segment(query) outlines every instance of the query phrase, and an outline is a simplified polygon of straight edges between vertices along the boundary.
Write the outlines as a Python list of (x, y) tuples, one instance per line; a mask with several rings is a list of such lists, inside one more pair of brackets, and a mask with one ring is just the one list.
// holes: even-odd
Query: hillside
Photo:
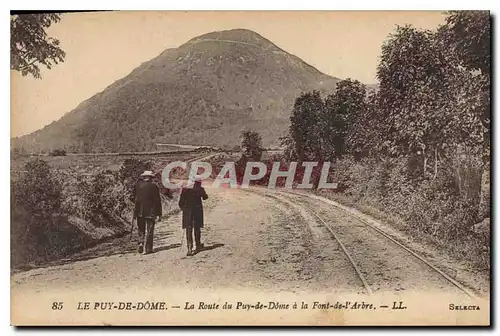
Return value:
[(332, 91), (339, 79), (324, 74), (295, 56), (284, 51), (257, 33), (242, 28), (210, 33), (194, 38), (177, 48), (167, 49), (155, 58), (141, 65), (126, 76), (84, 102), (57, 121), (31, 134), (13, 140), (15, 147), (20, 146), (29, 151), (49, 150), (55, 148), (62, 148), (72, 152), (107, 152), (153, 150), (156, 143), (175, 143), (232, 146), (239, 143), (239, 135), (243, 129), (257, 130), (262, 134), (264, 145), (276, 145), (288, 126), (288, 119), (295, 99), (302, 91), (318, 89), (326, 93)]

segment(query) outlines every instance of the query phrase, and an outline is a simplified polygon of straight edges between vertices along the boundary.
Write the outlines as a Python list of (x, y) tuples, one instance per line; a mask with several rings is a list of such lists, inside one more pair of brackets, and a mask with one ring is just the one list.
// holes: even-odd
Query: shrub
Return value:
[(61, 149), (54, 149), (56, 150), (52, 150), (49, 154), (51, 156), (66, 156), (66, 154), (67, 154), (65, 150)]
[(36, 159), (26, 163), (23, 173), (12, 180), (11, 189), (11, 241), (12, 251), (11, 260), (13, 266), (28, 262), (48, 259), (52, 257), (66, 253), (72, 249), (73, 243), (81, 237), (81, 232), (76, 228), (69, 225), (65, 214), (61, 213), (62, 196), (62, 185), (55, 177), (48, 164), (44, 160)]
[(130, 159), (126, 159), (122, 165), (119, 171), (119, 175), (120, 179), (124, 186), (124, 189), (128, 199), (132, 202), (134, 198), (135, 186), (140, 175), (143, 171), (152, 169), (152, 163), (132, 158)]
[(89, 180), (81, 180), (78, 184), (78, 190), (80, 201), (78, 215), (85, 219), (93, 221), (95, 225), (102, 226), (110, 222), (113, 224), (115, 217), (122, 217), (123, 212), (127, 207), (127, 197), (124, 186), (119, 179), (117, 175), (109, 171), (104, 171), (98, 173)]
[(37, 159), (26, 162), (24, 169), (24, 173), (19, 180), (13, 182), (12, 189), (13, 205), (18, 206), (23, 206), (29, 209), (33, 216), (43, 218), (48, 218), (59, 210), (61, 205), (61, 199), (62, 187), (60, 183), (55, 179), (49, 166), (46, 162), (40, 159)]

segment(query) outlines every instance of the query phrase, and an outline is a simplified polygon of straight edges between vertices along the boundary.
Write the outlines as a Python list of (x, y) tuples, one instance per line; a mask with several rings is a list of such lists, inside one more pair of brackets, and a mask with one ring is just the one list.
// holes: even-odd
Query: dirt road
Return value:
[(310, 231), (305, 219), (293, 213), (281, 204), (258, 195), (231, 189), (207, 189), (210, 197), (205, 204), (206, 226), (203, 232), (205, 250), (192, 257), (186, 257), (185, 237), (183, 246), (179, 246), (183, 237), (180, 227), (180, 213), (157, 224), (155, 235), (155, 253), (148, 255), (140, 255), (135, 252), (135, 244), (126, 237), (116, 242), (83, 253), (75, 257), (82, 260), (16, 274), (12, 279), (12, 289), (22, 291), (26, 288), (44, 291), (47, 287), (68, 288), (96, 288), (113, 287), (128, 290), (137, 286), (145, 287), (186, 285), (195, 287), (224, 288), (251, 287), (292, 291), (300, 286), (313, 289), (332, 288), (347, 290), (360, 287), (354, 274), (350, 274), (348, 261), (339, 252), (338, 247), (328, 239), (317, 239)]
[[(328, 231), (308, 209), (314, 208), (327, 222), (332, 224), (373, 292), (381, 291), (436, 290), (453, 292), (459, 290), (424, 264), (382, 237), (375, 234), (354, 218), (314, 199), (300, 199), (296, 196), (267, 195), (260, 190), (256, 192), (230, 189), (208, 189), (210, 199), (205, 203), (206, 227), (203, 231), (203, 239), (207, 248), (193, 257), (186, 257), (185, 239), (180, 228), (180, 213), (157, 223), (155, 235), (155, 253), (146, 256), (135, 253), (135, 242), (126, 237), (84, 252), (54, 266), (35, 269), (14, 275), (12, 279), (12, 291), (43, 290), (49, 287), (66, 288), (117, 288), (121, 290), (133, 289), (140, 283), (142, 288), (173, 285), (212, 288), (251, 288), (292, 292), (297, 290), (363, 293), (367, 291), (346, 254)], [(477, 279), (472, 279), (476, 284), (486, 286)]]

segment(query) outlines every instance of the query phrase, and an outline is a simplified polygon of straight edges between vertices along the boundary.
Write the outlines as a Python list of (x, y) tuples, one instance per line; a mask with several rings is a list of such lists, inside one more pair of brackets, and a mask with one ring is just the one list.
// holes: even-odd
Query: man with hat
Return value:
[(139, 181), (136, 186), (135, 193), (135, 207), (134, 216), (137, 220), (139, 238), (138, 245), (138, 252), (146, 254), (152, 253), (153, 247), (153, 236), (155, 223), (155, 219), (160, 220), (162, 215), (162, 209), (160, 193), (157, 185), (153, 182), (154, 174), (152, 171), (144, 171), (141, 175)]
[(185, 187), (182, 190), (179, 201), (179, 206), (182, 210), (183, 213), (182, 218), (182, 229), (186, 229), (187, 245), (188, 249), (187, 256), (193, 256), (193, 230), (196, 246), (195, 251), (200, 251), (204, 246), (201, 242), (201, 229), (204, 225), (203, 207), (202, 200), (208, 199), (208, 196), (201, 184), (201, 180), (197, 179), (192, 188)]

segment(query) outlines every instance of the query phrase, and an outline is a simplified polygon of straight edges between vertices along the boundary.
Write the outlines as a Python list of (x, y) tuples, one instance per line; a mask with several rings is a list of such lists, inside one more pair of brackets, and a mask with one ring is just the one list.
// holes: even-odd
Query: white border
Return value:
[[(166, 1), (155, 0), (127, 1), (116, 1), (88, 0), (80, 2), (71, 2), (60, 0), (30, 0), (22, 2), (14, 1), (1, 1), (2, 12), (1, 33), (3, 51), (0, 55), (4, 64), (2, 80), (3, 107), (1, 116), (4, 122), (0, 122), (0, 132), (5, 138), (0, 144), (2, 150), (1, 195), (0, 203), (2, 207), (0, 212), (4, 217), (1, 268), (4, 273), (2, 280), (3, 302), (1, 314), (1, 326), (7, 330), (2, 330), (9, 334), (16, 332), (12, 327), (8, 327), (10, 323), (10, 248), (9, 244), (10, 224), (9, 210), (10, 206), (10, 158), (9, 154), (10, 132), (10, 74), (6, 63), (10, 63), (7, 47), (10, 36), (7, 16), (10, 9), (25, 10), (87, 10), (91, 9), (108, 10), (280, 10), (438, 10), (461, 9), (489, 9), (495, 17), (498, 13), (499, 0), (481, 1), (438, 1), (434, 0), (406, 1), (390, 1), (386, 0), (368, 1), (329, 1), (311, 0), (296, 2), (284, 0), (255, 0), (244, 2), (232, 0)], [(453, 334), (468, 334), (471, 330), (422, 330), (380, 329), (370, 331), (380, 334), (405, 332), (417, 334), (424, 332), (431, 335), (453, 332)], [(353, 333), (363, 333), (369, 330), (357, 329), (331, 330), (336, 334), (349, 335)], [(170, 334), (189, 335), (195, 331), (177, 330), (168, 330)], [(57, 333), (65, 335), (73, 335), (83, 331), (65, 330)], [(318, 329), (288, 331), (301, 334), (313, 332)], [(255, 332), (261, 334), (270, 334), (274, 331), (255, 330), (246, 332)], [(123, 330), (107, 330), (107, 333), (116, 334), (123, 333)], [(498, 137), (494, 137), (493, 149), (499, 144)], [(498, 177), (498, 161), (494, 160), (495, 172)], [(491, 317), (499, 323), (494, 309)], [(32, 330), (31, 332), (51, 332), (53, 330)], [(495, 89), (494, 95), (498, 94), (498, 85), (494, 85)], [(133, 330), (126, 333), (139, 333), (143, 331)], [(494, 234), (494, 240), (498, 242), (498, 234)], [(220, 333), (225, 331), (215, 330), (211, 333)], [(497, 41), (496, 29), (494, 35), (494, 41)], [(496, 266), (494, 278), (497, 278)], [(496, 108), (493, 114), (497, 117)], [(495, 252), (494, 259), (499, 256)], [(495, 22), (494, 29), (499, 22)], [(493, 62), (496, 64), (497, 56)], [(493, 188), (496, 190), (497, 182)], [(495, 293), (499, 292), (496, 287)]]
[(200, 0), (170, 1), (149, 0), (137, 1), (111, 1), (89, 0), (82, 2), (72, 2), (70, 7), (67, 2), (60, 0), (54, 0), (38, 1), (31, 0), (19, 2), (11, 1), (9, 7), (21, 10), (31, 10), (35, 9), (54, 10), (68, 9), (75, 10), (103, 9), (112, 10), (438, 10), (461, 9), (492, 9), (495, 5), (495, 1), (491, 0), (467, 1), (437, 1), (433, 0), (409, 1), (390, 1), (386, 0), (376, 1), (361, 1), (357, 0), (341, 2), (333, 1), (322, 1), (318, 0), (304, 1), (277, 0), (271, 1), (260, 0), (244, 1), (217, 0), (209, 1)]

